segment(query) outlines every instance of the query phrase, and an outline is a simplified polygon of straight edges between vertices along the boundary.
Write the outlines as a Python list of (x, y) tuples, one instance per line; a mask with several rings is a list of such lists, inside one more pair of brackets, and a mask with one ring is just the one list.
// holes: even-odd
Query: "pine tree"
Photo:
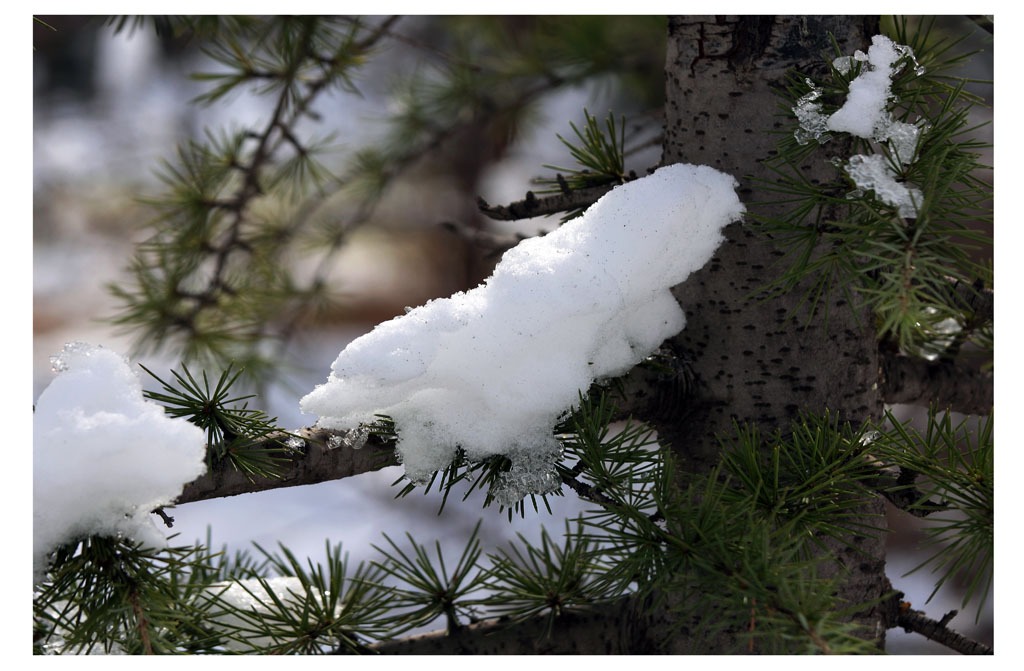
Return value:
[[(212, 131), (183, 145), (162, 171), (166, 187), (125, 282), (110, 287), (123, 306), (114, 323), (137, 334), (141, 350), (173, 352), (183, 363), (168, 374), (148, 370), (148, 397), (206, 430), (208, 474), (187, 485), (176, 503), (338, 479), (395, 464), (396, 427), (389, 417), (342, 432), (313, 427), (287, 433), (258, 408), (259, 390), (289, 358), (298, 329), (329, 313), (338, 302), (329, 269), (356, 227), (367, 225), (403, 174), (443, 163), (470, 194), (484, 165), (501, 153), (538, 103), (557, 90), (612, 79), (654, 116), (590, 115), (559, 137), (574, 164), (550, 167), (520, 202), (468, 205), (493, 219), (576, 215), (613, 187), (638, 178), (625, 161), (636, 146), (658, 131), (663, 163), (707, 164), (736, 176), (748, 211), (707, 266), (673, 291), (687, 315), (687, 327), (626, 376), (591, 386), (555, 430), (564, 452), (557, 468), (559, 492), (592, 504), (578, 521), (485, 558), (475, 532), (457, 559), (418, 538), (382, 538), (375, 562), (352, 566), (337, 545), (322, 564), (306, 563), (285, 548), (227, 557), (203, 545), (155, 551), (123, 538), (88, 537), (58, 548), (34, 598), (35, 652), (211, 653), (877, 653), (893, 626), (917, 631), (964, 653), (991, 652), (905, 602), (884, 575), (885, 502), (932, 521), (936, 591), (958, 576), (971, 575), (966, 599), (988, 599), (993, 581), (992, 243), (976, 226), (991, 220), (991, 192), (967, 116), (978, 100), (947, 72), (966, 56), (927, 19), (880, 21), (875, 17), (649, 17), (378, 19), (307, 16), (113, 19), (112, 29), (149, 24), (200, 43), (220, 68), (198, 77), (209, 84), (203, 105), (250, 87), (274, 102), (272, 117), (257, 127)], [(317, 136), (315, 101), (331, 88), (358, 94), (362, 76), (390, 43), (410, 46), (436, 67), (405, 82), (387, 137), (352, 154), (340, 170), (327, 159), (332, 139)], [(882, 32), (909, 48), (893, 80), (892, 119), (922, 129), (906, 162), (896, 141), (808, 131), (799, 114), (838, 111), (867, 62), (850, 57)], [(427, 483), (399, 482), (399, 495), (436, 488), (450, 506), (466, 491), (485, 491), (490, 524), (538, 510), (550, 493), (508, 503), (498, 494), (512, 463), (500, 456), (477, 462), (462, 454)], [(852, 178), (850, 156), (881, 156), (900, 182), (920, 189), (910, 213)], [(469, 286), (515, 240), (455, 222), (448, 227), (466, 241)], [(909, 402), (930, 409), (924, 429), (898, 421), (884, 407)], [(423, 626), (444, 631), (409, 638)], [(297, 256), (314, 271), (297, 274)]]

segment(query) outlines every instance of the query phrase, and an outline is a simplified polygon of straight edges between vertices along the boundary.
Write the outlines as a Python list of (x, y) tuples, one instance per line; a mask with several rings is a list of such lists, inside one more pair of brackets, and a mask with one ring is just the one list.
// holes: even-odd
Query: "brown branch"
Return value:
[(596, 487), (581, 481), (575, 477), (567, 475), (562, 475), (561, 481), (576, 493), (581, 499), (608, 506), (615, 505), (615, 501), (607, 496)]
[(978, 324), (993, 321), (994, 311), (994, 291), (985, 288), (980, 280), (974, 283), (970, 283), (959, 280), (950, 280), (949, 294), (951, 300), (949, 304), (960, 308), (967, 314), (971, 323)]
[(523, 219), (560, 213), (588, 207), (613, 188), (616, 184), (609, 184), (573, 190), (568, 192), (539, 198), (529, 190), (524, 200), (511, 203), (506, 206), (492, 206), (483, 199), (478, 197), (478, 207), (482, 213), (492, 219), (506, 221)]
[[(304, 445), (295, 454), (278, 478), (252, 476), (239, 471), (227, 463), (187, 484), (174, 503), (179, 504), (256, 492), (279, 488), (311, 484), (340, 479), (398, 464), (394, 451), (394, 443), (370, 435), (363, 448), (355, 449), (344, 444), (334, 447), (330, 445), (331, 438), (344, 439), (346, 432), (312, 427), (288, 433), (304, 439)], [(267, 437), (266, 446), (278, 445), (287, 435)]]
[(637, 623), (636, 608), (633, 599), (627, 598), (593, 611), (566, 612), (558, 616), (555, 622), (556, 636), (550, 629), (547, 615), (536, 616), (527, 620), (515, 622), (507, 618), (487, 619), (450, 632), (437, 631), (372, 645), (370, 649), (382, 654), (442, 655), (469, 654), (646, 654), (661, 652), (653, 642), (646, 639)]
[(949, 510), (949, 503), (924, 500), (924, 495), (916, 488), (914, 484), (918, 474), (908, 469), (894, 466), (879, 466), (877, 476), (867, 483), (874, 490), (881, 494), (895, 507), (916, 517), (926, 517), (934, 513)]
[(993, 404), (993, 373), (984, 371), (977, 366), (968, 365), (959, 360), (930, 362), (926, 360), (904, 356), (890, 351), (883, 351), (881, 358), (881, 373), (879, 385), (885, 402), (891, 404), (899, 403), (926, 406), (934, 404), (967, 414), (990, 415)]
[(147, 616), (139, 601), (139, 595), (137, 589), (133, 588), (129, 594), (129, 600), (132, 611), (135, 617), (136, 625), (143, 650), (143, 654), (152, 655), (154, 652), (149, 632), (150, 626)]
[(952, 610), (937, 621), (927, 617), (923, 611), (911, 610), (909, 602), (900, 602), (894, 625), (900, 627), (909, 633), (918, 633), (957, 652), (967, 655), (994, 655), (993, 649), (986, 645), (968, 638), (949, 629), (946, 625), (951, 621), (958, 611)]

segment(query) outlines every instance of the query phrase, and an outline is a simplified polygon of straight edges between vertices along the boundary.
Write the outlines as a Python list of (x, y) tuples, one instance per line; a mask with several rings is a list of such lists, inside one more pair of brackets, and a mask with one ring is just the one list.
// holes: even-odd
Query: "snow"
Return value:
[(334, 362), (328, 379), (300, 401), (302, 412), (319, 415), (319, 425), (340, 430), (373, 421), (376, 413), (392, 417), (399, 437), (398, 452), (410, 480), (421, 483), (449, 464), (459, 446), (474, 460), (501, 453), (514, 463), (497, 495), (506, 505), (532, 493), (547, 493), (560, 485), (552, 467), (561, 452), (552, 427), (594, 380), (623, 374), (685, 326), (685, 316), (669, 289), (706, 264), (723, 239), (721, 229), (740, 218), (745, 209), (736, 195), (734, 178), (706, 166), (672, 165), (612, 190), (580, 216), (545, 236), (527, 239), (505, 254), (491, 276), (475, 289), (430, 302), (383, 324), (347, 345)]
[[(829, 131), (849, 134), (879, 143), (888, 143), (894, 158), (901, 165), (913, 164), (920, 136), (928, 127), (894, 120), (888, 108), (892, 99), (892, 79), (909, 63), (913, 63), (917, 76), (924, 73), (909, 46), (897, 44), (885, 36), (875, 35), (867, 53), (858, 50), (852, 57), (840, 57), (833, 61), (834, 68), (844, 74), (848, 73), (855, 62), (861, 62), (862, 71), (850, 82), (846, 102), (831, 115), (825, 115), (818, 100), (822, 92), (809, 79), (810, 91), (799, 99), (793, 109), (800, 125), (794, 134), (799, 143), (804, 144), (813, 140), (823, 143), (830, 138)], [(900, 175), (884, 156), (859, 154), (850, 158), (843, 167), (857, 188), (849, 197), (859, 197), (866, 191), (874, 191), (876, 199), (898, 208), (901, 217), (915, 217), (922, 200), (922, 191), (899, 181)]]
[(810, 87), (810, 91), (799, 99), (793, 109), (799, 123), (795, 136), (799, 144), (806, 144), (812, 140), (822, 143), (827, 142), (830, 137), (828, 130), (828, 117), (821, 112), (822, 105), (816, 101), (821, 97), (822, 91), (816, 87), (812, 81), (807, 78), (806, 82)]
[(164, 534), (151, 518), (150, 510), (172, 502), (185, 485), (205, 472), (205, 432), (185, 420), (168, 417), (161, 406), (143, 398), (141, 383), (124, 358), (109, 349), (74, 342), (52, 359), (57, 376), (37, 399), (33, 416), (34, 448), (33, 533), (34, 564), (38, 579), (45, 567), (46, 555), (60, 545), (91, 534), (127, 537), (155, 548), (167, 544)]
[(912, 62), (918, 75), (924, 72), (918, 64), (910, 47), (896, 44), (885, 36), (875, 35), (867, 54), (858, 50), (853, 56), (836, 58), (833, 64), (840, 73), (848, 73), (854, 61), (862, 62), (862, 72), (850, 82), (846, 100), (838, 110), (827, 116), (821, 112), (821, 104), (817, 102), (823, 92), (807, 79), (811, 90), (799, 99), (793, 109), (799, 122), (796, 138), (803, 144), (813, 139), (821, 142), (828, 141), (828, 131), (848, 133), (858, 137), (879, 142), (890, 141), (896, 143), (895, 150), (903, 164), (911, 161), (920, 130), (917, 126), (893, 120), (887, 108), (893, 98), (891, 89), (892, 78), (902, 71), (908, 62)]
[(859, 51), (853, 57), (864, 62), (862, 72), (850, 82), (848, 96), (843, 106), (828, 118), (828, 129), (838, 132), (846, 132), (864, 138), (873, 137), (877, 125), (882, 123), (887, 114), (886, 107), (891, 95), (891, 78), (899, 71), (897, 64), (905, 54), (905, 50), (898, 48), (888, 37), (877, 35), (872, 38), (872, 44), (866, 57)]
[[(845, 167), (846, 172), (860, 190), (874, 192), (876, 198), (887, 204), (897, 207), (900, 216), (906, 218), (916, 217), (918, 206), (923, 202), (923, 193), (918, 189), (897, 181), (895, 172), (884, 155), (877, 154), (871, 155), (856, 155), (850, 158)], [(855, 191), (851, 196), (858, 195)]]

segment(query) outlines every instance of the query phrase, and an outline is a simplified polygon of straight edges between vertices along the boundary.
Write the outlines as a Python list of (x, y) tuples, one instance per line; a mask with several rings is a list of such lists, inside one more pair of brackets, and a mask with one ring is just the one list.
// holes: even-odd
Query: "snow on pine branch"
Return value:
[(744, 209), (735, 192), (736, 180), (707, 166), (680, 165), (664, 166), (650, 175), (613, 189), (582, 214), (546, 236), (528, 239), (506, 252), (491, 276), (475, 289), (432, 301), (380, 325), (348, 345), (337, 357), (328, 379), (300, 401), (303, 412), (319, 415), (320, 427), (339, 429), (373, 421), (376, 414), (389, 415), (395, 422), (399, 454), (409, 479), (420, 484), (449, 464), (460, 446), (473, 461), (497, 454), (508, 456), (513, 464), (496, 494), (507, 506), (528, 494), (550, 492), (560, 484), (552, 466), (561, 450), (552, 430), (558, 419), (595, 380), (622, 375), (686, 325), (684, 313), (669, 290), (707, 263), (723, 239), (721, 229), (741, 218)]
[(205, 472), (205, 432), (187, 421), (167, 416), (161, 406), (143, 397), (141, 383), (124, 358), (109, 350), (81, 343), (72, 343), (51, 360), (58, 375), (38, 397), (33, 417), (34, 448), (33, 526), (34, 564), (37, 578), (41, 577), (47, 554), (60, 545), (88, 535), (124, 536), (156, 548), (166, 544), (164, 533), (152, 522), (150, 510), (172, 502), (186, 484)]
[[(815, 140), (822, 142), (829, 140), (829, 132), (843, 132), (879, 143), (888, 143), (897, 162), (905, 166), (913, 163), (920, 135), (928, 127), (894, 120), (888, 108), (893, 99), (892, 80), (911, 62), (918, 76), (925, 72), (918, 64), (910, 47), (896, 44), (885, 36), (875, 35), (867, 53), (857, 50), (854, 55), (836, 59), (832, 64), (841, 73), (848, 73), (855, 62), (861, 63), (861, 73), (850, 82), (846, 102), (831, 115), (822, 114), (822, 105), (817, 102), (823, 92), (808, 80), (812, 90), (800, 98), (793, 110), (800, 123), (794, 137), (802, 144)], [(850, 195), (855, 196), (864, 191), (873, 191), (879, 200), (897, 208), (901, 217), (914, 218), (923, 199), (921, 190), (898, 180), (899, 174), (883, 155), (858, 155), (850, 158), (843, 167), (858, 189)]]

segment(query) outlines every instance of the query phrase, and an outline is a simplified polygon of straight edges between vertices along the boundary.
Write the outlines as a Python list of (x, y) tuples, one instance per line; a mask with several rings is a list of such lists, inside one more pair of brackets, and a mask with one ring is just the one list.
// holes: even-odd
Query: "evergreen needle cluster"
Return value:
[(230, 366), (223, 372), (212, 389), (204, 371), (202, 385), (195, 379), (187, 367), (183, 367), (184, 374), (171, 371), (179, 386), (169, 385), (144, 366), (140, 366), (163, 386), (163, 392), (145, 391), (144, 396), (163, 405), (167, 414), (173, 417), (184, 417), (207, 432), (207, 461), (209, 469), (218, 468), (222, 461), (251, 476), (274, 477), (292, 448), (288, 441), (288, 436), (276, 426), (276, 418), (269, 417), (261, 410), (249, 408), (247, 403), (239, 404), (255, 395), (232, 397), (233, 389), (242, 373), (241, 369), (233, 373)]
[[(980, 154), (988, 145), (978, 140), (968, 114), (980, 101), (966, 90), (963, 82), (947, 74), (968, 55), (955, 52), (960, 39), (932, 35), (933, 20), (925, 20), (921, 27), (912, 30), (904, 20), (895, 22), (893, 40), (912, 48), (916, 61), (906, 64), (893, 79), (889, 112), (895, 121), (915, 124), (922, 130), (911, 162), (899, 160), (894, 143), (842, 137), (827, 133), (811, 141), (790, 134), (781, 138), (777, 157), (771, 162), (777, 178), (765, 186), (779, 195), (773, 203), (786, 211), (782, 216), (761, 216), (761, 224), (789, 250), (788, 263), (775, 285), (780, 292), (802, 287), (810, 314), (830, 308), (820, 300), (831, 288), (840, 288), (852, 304), (869, 307), (875, 316), (877, 334), (908, 354), (930, 358), (942, 357), (953, 343), (972, 342), (982, 347), (988, 346), (991, 315), (978, 315), (970, 308), (983, 291), (992, 289), (992, 267), (977, 259), (993, 244), (985, 229), (991, 225), (991, 184)], [(854, 185), (839, 167), (853, 154), (882, 155), (898, 182), (912, 185), (922, 193), (914, 217), (901, 216), (899, 208)], [(818, 91), (824, 113), (836, 112), (864, 65), (856, 60), (847, 70), (827, 61), (826, 76), (813, 79), (803, 72), (792, 74), (781, 106), (794, 128), (793, 106), (811, 91)], [(832, 182), (819, 183), (806, 177), (799, 166), (829, 162), (837, 166)], [(973, 288), (969, 299), (953, 290), (957, 286)], [(835, 59), (849, 57), (836, 47)]]

